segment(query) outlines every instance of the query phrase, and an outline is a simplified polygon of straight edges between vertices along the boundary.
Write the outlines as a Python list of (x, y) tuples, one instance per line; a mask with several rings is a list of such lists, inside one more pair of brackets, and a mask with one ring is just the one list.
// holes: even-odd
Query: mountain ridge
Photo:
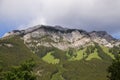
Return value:
[[(67, 49), (70, 47), (75, 48), (86, 45), (87, 44), (91, 44), (95, 42), (101, 45), (103, 45), (107, 47), (119, 46), (120, 44), (120, 40), (114, 38), (105, 31), (96, 31), (88, 32), (84, 30), (78, 29), (72, 29), (64, 28), (60, 26), (50, 26), (42, 25), (38, 25), (24, 30), (14, 30), (11, 32), (6, 33), (3, 38), (10, 36), (18, 35), (19, 36), (23, 37), (23, 38), (26, 44), (29, 41), (26, 41), (31, 39), (31, 38), (39, 38), (44, 36), (48, 36), (49, 38), (49, 40), (54, 41), (52, 42), (50, 43), (52, 44), (47, 43), (48, 47), (52, 45), (53, 46), (58, 48), (61, 49), (61, 47), (58, 46), (61, 46), (68, 45), (64, 48), (63, 48), (64, 49), (62, 50)], [(55, 43), (61, 42), (60, 41), (60, 39), (63, 43), (58, 44)], [(60, 44), (64, 44), (65, 45), (60, 45)], [(66, 43), (63, 42), (68, 42)], [(52, 43), (54, 42), (54, 44)], [(34, 40), (36, 39), (33, 39)], [(38, 44), (39, 46), (39, 43)], [(69, 43), (71, 44), (68, 44)]]
[(9, 69), (9, 66), (19, 65), (22, 62), (28, 59), (33, 58), (36, 62), (37, 60), (37, 65), (35, 69), (35, 73), (40, 73), (37, 80), (80, 80), (78, 79), (85, 80), (107, 80), (106, 76), (107, 74), (106, 70), (109, 65), (110, 65), (112, 60), (117, 56), (120, 54), (120, 51), (119, 40), (115, 39), (110, 35), (106, 32), (102, 31), (99, 31), (87, 32), (83, 30), (73, 29), (63, 28), (59, 26), (55, 27), (42, 25), (38, 25), (40, 26), (33, 27), (23, 30), (12, 30), (14, 31), (8, 33), (8, 36), (6, 36), (0, 39), (0, 67), (2, 66), (4, 70)]

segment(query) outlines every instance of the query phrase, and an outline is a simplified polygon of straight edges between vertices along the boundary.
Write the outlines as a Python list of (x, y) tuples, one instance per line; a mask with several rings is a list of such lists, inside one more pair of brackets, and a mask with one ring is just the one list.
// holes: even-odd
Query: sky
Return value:
[(58, 25), (63, 27), (72, 28), (82, 29), (88, 31), (106, 31), (114, 37), (116, 38), (120, 38), (120, 0), (0, 0), (0, 37), (4, 35), (4, 33), (8, 32), (15, 29), (26, 29), (26, 28), (41, 24), (45, 25), (49, 25), (53, 26)]

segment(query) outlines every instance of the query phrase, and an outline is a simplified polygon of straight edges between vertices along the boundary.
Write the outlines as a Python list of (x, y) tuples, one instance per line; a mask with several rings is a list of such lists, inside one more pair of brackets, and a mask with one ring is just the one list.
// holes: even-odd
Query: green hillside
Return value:
[(42, 52), (33, 53), (31, 48), (30, 50), (26, 45), (25, 45), (23, 40), (19, 37), (15, 36), (17, 37), (14, 37), (3, 39), (0, 40), (0, 67), (4, 68), (2, 69), (4, 70), (8, 70), (10, 66), (17, 65), (18, 65), (26, 60), (33, 58), (36, 61), (37, 65), (34, 70), (37, 73), (39, 70), (39, 76), (37, 76), (37, 79), (40, 80), (107, 80), (106, 78), (107, 74), (106, 69), (111, 63), (112, 59), (114, 59), (114, 55), (117, 55), (113, 53), (113, 52), (115, 48), (110, 49), (101, 45), (96, 44), (96, 42), (94, 46), (88, 46), (85, 48), (75, 49), (71, 49), (64, 51), (58, 49), (53, 47), (52, 48), (43, 46), (39, 47), (39, 50)]
[(55, 59), (53, 55), (50, 54), (53, 52), (51, 52), (47, 53), (43, 58), (42, 57), (43, 61), (53, 64), (58, 64), (59, 63), (59, 59)]
[(23, 41), (24, 40), (22, 40), (18, 37), (13, 37), (11, 38), (0, 40), (0, 46), (1, 44), (0, 49), (0, 59), (2, 62), (2, 66), (3, 64), (4, 68), (7, 68), (12, 65), (17, 65), (26, 60), (27, 60), (31, 58), (33, 58), (37, 60), (38, 58), (38, 56), (37, 56), (30, 51), (25, 45)]

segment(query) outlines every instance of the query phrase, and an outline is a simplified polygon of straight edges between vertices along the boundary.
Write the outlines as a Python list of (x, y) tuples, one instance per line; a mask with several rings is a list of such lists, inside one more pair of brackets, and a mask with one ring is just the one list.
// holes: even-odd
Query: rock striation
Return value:
[(118, 46), (120, 43), (120, 41), (114, 38), (106, 32), (104, 31), (97, 31), (87, 32), (84, 30), (76, 29), (72, 29), (64, 28), (60, 26), (50, 26), (42, 25), (38, 25), (33, 27), (32, 27), (25, 30), (14, 30), (11, 32), (5, 34), (4, 37), (16, 36), (17, 35), (21, 37), (22, 37), (22, 38), (27, 46), (31, 48), (35, 48), (41, 46), (51, 47), (55, 47), (62, 50), (65, 50), (69, 48), (78, 48), (90, 45), (94, 45), (92, 44), (97, 43), (100, 45), (103, 45), (110, 48), (114, 46)]

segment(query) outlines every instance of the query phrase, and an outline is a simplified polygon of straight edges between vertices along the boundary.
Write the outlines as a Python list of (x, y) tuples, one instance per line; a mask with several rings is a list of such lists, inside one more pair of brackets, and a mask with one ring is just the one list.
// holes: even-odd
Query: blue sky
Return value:
[(79, 0), (0, 0), (0, 37), (5, 33), (15, 29), (23, 29), (34, 26), (39, 24), (52, 25), (59, 25), (64, 27), (73, 28), (83, 29), (89, 31), (97, 30), (98, 31), (106, 31), (112, 35), (117, 38), (120, 38), (120, 0)]

